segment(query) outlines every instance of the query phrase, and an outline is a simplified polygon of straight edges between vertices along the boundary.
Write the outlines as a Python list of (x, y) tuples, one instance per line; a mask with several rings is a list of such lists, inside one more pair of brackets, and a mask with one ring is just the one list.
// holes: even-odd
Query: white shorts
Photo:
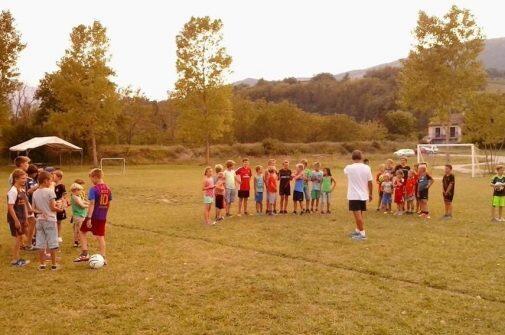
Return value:
[(276, 200), (277, 193), (267, 193), (267, 202), (270, 204), (275, 204)]

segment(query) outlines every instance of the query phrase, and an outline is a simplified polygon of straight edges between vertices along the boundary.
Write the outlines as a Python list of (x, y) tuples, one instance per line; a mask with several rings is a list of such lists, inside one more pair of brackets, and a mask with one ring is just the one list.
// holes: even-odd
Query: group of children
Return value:
[(105, 257), (105, 226), (108, 209), (112, 200), (110, 188), (104, 183), (102, 170), (94, 169), (90, 171), (89, 178), (93, 185), (87, 195), (84, 191), (84, 180), (76, 179), (70, 188), (70, 194), (67, 193), (63, 180), (63, 170), (50, 167), (43, 169), (31, 164), (29, 158), (25, 156), (18, 156), (14, 161), (16, 168), (12, 173), (9, 179), (10, 188), (7, 194), (7, 202), (8, 206), (7, 217), (11, 234), (14, 239), (11, 266), (22, 267), (31, 262), (20, 257), (20, 250), (30, 251), (39, 250), (39, 270), (46, 270), (46, 261), (51, 260), (51, 270), (59, 269), (57, 253), (63, 241), (61, 233), (63, 223), (66, 219), (67, 207), (71, 208), (72, 215), (70, 221), (73, 226), (73, 247), (81, 247), (82, 252), (73, 262), (81, 262), (89, 260), (88, 251), (87, 232), (91, 231), (97, 238), (101, 255)]
[[(282, 168), (277, 169), (275, 159), (269, 159), (266, 169), (259, 165), (254, 168), (255, 174), (249, 166), (249, 159), (243, 158), (241, 167), (235, 170), (233, 161), (228, 160), (224, 166), (217, 164), (214, 169), (207, 167), (204, 172), (203, 188), (204, 196), (204, 223), (210, 225), (223, 220), (225, 216), (231, 216), (231, 206), (238, 196), (238, 211), (237, 216), (248, 215), (248, 200), (251, 195), (251, 181), (253, 186), (256, 215), (260, 215), (264, 213), (268, 215), (287, 214), (288, 210), (289, 196), (293, 197), (293, 214), (303, 214), (314, 213), (329, 214), (331, 210), (331, 194), (335, 187), (336, 183), (329, 168), (321, 168), (319, 161), (313, 164), (312, 169), (308, 167), (308, 160), (301, 160), (296, 166), (293, 172), (289, 167), (289, 161), (283, 161)], [(211, 219), (211, 209), (214, 202), (216, 210), (215, 221)], [(264, 212), (264, 202), (266, 203)]]

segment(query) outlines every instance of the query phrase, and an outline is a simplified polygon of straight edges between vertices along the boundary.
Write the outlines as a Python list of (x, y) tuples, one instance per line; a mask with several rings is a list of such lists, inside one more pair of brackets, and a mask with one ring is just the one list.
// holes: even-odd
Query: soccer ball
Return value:
[(98, 254), (94, 254), (89, 258), (89, 262), (88, 263), (90, 267), (90, 268), (97, 269), (101, 268), (104, 266), (105, 262), (105, 260), (102, 255)]
[(505, 184), (500, 182), (497, 182), (494, 186), (495, 190), (497, 191), (501, 191), (505, 188)]

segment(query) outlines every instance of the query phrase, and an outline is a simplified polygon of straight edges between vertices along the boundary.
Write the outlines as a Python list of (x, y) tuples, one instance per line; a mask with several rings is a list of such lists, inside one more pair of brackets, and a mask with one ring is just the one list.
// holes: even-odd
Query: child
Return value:
[(297, 214), (297, 205), (300, 204), (300, 215), (304, 215), (303, 200), (304, 196), (305, 178), (305, 173), (304, 169), (305, 167), (302, 163), (296, 164), (296, 169), (295, 173), (292, 177), (295, 182), (293, 196), (294, 205), (294, 209), (293, 214)]
[(418, 197), (418, 179), (419, 175), (418, 171), (419, 167), (419, 163), (415, 163), (413, 166), (414, 177), (415, 181), (415, 212), (418, 214), (420, 214), (420, 200)]
[(66, 219), (66, 210), (65, 210), (68, 205), (66, 198), (67, 194), (65, 186), (62, 182), (63, 174), (62, 170), (56, 170), (52, 173), (53, 177), (53, 180), (55, 184), (54, 191), (56, 195), (56, 200), (57, 204), (61, 210), (57, 212), (57, 216), (58, 238), (58, 242), (61, 243), (63, 242), (61, 235), (61, 225), (62, 221)]
[(216, 222), (211, 222), (210, 217), (211, 208), (214, 201), (214, 190), (215, 186), (214, 184), (214, 180), (212, 176), (212, 167), (207, 167), (204, 172), (203, 186), (202, 189), (203, 193), (204, 213), (204, 220), (206, 225), (212, 225)]
[(385, 168), (384, 172), (390, 174), (392, 177), (394, 174), (395, 167), (394, 165), (394, 161), (391, 159), (387, 159), (385, 164)]
[(39, 174), (38, 179), (39, 188), (33, 193), (33, 207), (34, 211), (37, 215), (36, 224), (36, 247), (39, 251), (39, 270), (45, 270), (46, 250), (49, 250), (51, 261), (51, 270), (57, 270), (58, 266), (56, 263), (56, 252), (59, 248), (57, 224), (57, 212), (62, 211), (56, 202), (56, 194), (50, 187), (53, 177), (50, 173), (44, 171)]
[(287, 206), (289, 197), (291, 193), (290, 188), (290, 183), (292, 176), (292, 172), (289, 168), (289, 163), (286, 159), (283, 163), (283, 167), (279, 171), (279, 194), (281, 199), (280, 202), (280, 214), (287, 214)]
[(379, 167), (379, 170), (377, 174), (375, 179), (378, 187), (378, 193), (379, 197), (378, 198), (377, 211), (379, 211), (381, 209), (382, 197), (383, 192), (381, 186), (381, 184), (383, 180), (383, 176), (385, 172), (385, 164), (381, 164)]
[(396, 215), (403, 215), (404, 210), (405, 196), (405, 187), (404, 174), (402, 170), (397, 170), (396, 173), (394, 180), (393, 178), (394, 190), (394, 199), (395, 203), (397, 206), (397, 210)]
[(26, 206), (27, 199), (25, 191), (26, 186), (27, 174), (21, 169), (15, 169), (11, 175), (12, 185), (7, 194), (7, 206), (8, 210), (7, 215), (7, 220), (9, 224), (10, 232), (14, 240), (12, 251), (12, 258), (11, 265), (17, 267), (22, 267), (30, 263), (29, 261), (20, 258), (20, 251), (22, 243), (22, 238), (26, 228)]
[[(333, 191), (336, 185), (336, 181), (335, 180), (332, 176), (331, 172), (329, 168), (323, 168), (323, 175), (321, 187), (321, 200), (322, 204), (321, 205), (322, 207), (321, 214), (330, 214), (330, 202), (331, 194)], [(326, 212), (324, 209), (326, 203)]]
[[(82, 252), (73, 262), (87, 262), (89, 259), (87, 238), (87, 234), (90, 230), (98, 241), (100, 254), (105, 258), (105, 249), (106, 245), (105, 238), (105, 229), (108, 211), (112, 200), (112, 193), (109, 187), (104, 183), (103, 176), (103, 170), (96, 168), (90, 171), (89, 176), (93, 186), (89, 191), (88, 196), (89, 202), (88, 213), (81, 226), (80, 233), (81, 246)], [(106, 261), (104, 265), (108, 265)]]
[(393, 183), (391, 180), (391, 176), (389, 173), (385, 173), (383, 177), (383, 181), (381, 184), (381, 188), (383, 192), (382, 199), (382, 209), (384, 210), (384, 214), (386, 214), (391, 213), (391, 209), (393, 188)]
[(255, 167), (256, 174), (254, 177), (254, 189), (255, 195), (256, 209), (256, 213), (258, 214), (262, 214), (263, 208), (263, 204), (264, 182), (264, 178), (262, 170), (262, 166), (259, 165)]
[(252, 174), (251, 168), (249, 166), (249, 161), (246, 157), (242, 160), (243, 166), (236, 170), (236, 174), (239, 178), (239, 184), (240, 184), (238, 193), (239, 203), (238, 216), (241, 216), (242, 208), (244, 215), (248, 216), (247, 202), (250, 195), (250, 181)]
[[(323, 172), (321, 171), (320, 170), (320, 163), (315, 161), (314, 166), (314, 171), (312, 171), (311, 176), (312, 187), (311, 196), (311, 212), (317, 212), (319, 207), (319, 201), (321, 194), (321, 184), (323, 176)], [(314, 203), (315, 205), (315, 211), (314, 208)]]
[(277, 179), (278, 181), (277, 173), (274, 166), (269, 166), (267, 172), (266, 176), (267, 196), (267, 213), (268, 215), (272, 215), (276, 214), (274, 205), (275, 206), (277, 191)]
[(215, 193), (216, 221), (218, 222), (223, 220), (224, 219), (222, 215), (222, 210), (224, 207), (225, 184), (225, 179), (224, 174), (223, 172), (219, 172), (216, 177), (217, 177), (215, 185)]
[[(28, 169), (31, 161), (29, 157), (25, 156), (19, 156), (14, 159), (14, 164), (17, 170), (18, 169), (19, 169), (25, 172), (27, 172)], [(13, 175), (11, 174), (8, 179), (9, 187), (12, 187), (13, 183)]]
[(87, 214), (88, 202), (82, 198), (82, 192), (84, 187), (77, 183), (73, 183), (71, 186), (71, 198), (70, 202), (72, 210), (72, 217), (71, 222), (73, 225), (73, 231), (74, 243), (73, 245), (75, 248), (79, 246), (79, 232), (82, 224)]
[(416, 196), (415, 190), (417, 181), (415, 177), (415, 174), (413, 170), (409, 170), (407, 179), (405, 183), (405, 198), (407, 207), (406, 210), (406, 215), (410, 215), (414, 214), (414, 203)]
[(217, 182), (219, 173), (223, 172), (224, 168), (223, 169), (223, 165), (219, 164), (216, 164), (214, 168), (214, 170), (215, 174), (213, 178), (214, 178), (214, 184), (218, 183)]
[[(267, 169), (265, 172), (264, 179), (266, 183), (269, 172), (269, 170), (272, 166), (274, 172), (275, 172), (277, 179), (278, 177), (278, 172), (276, 168), (276, 160), (274, 159), (269, 159), (267, 165)], [(271, 196), (269, 197), (275, 199), (274, 203), (273, 204), (273, 214), (277, 214), (276, 205), (276, 196)], [(269, 195), (268, 186), (267, 188), (267, 208), (268, 206), (268, 201)]]
[(305, 212), (309, 213), (309, 208), (311, 199), (310, 197), (310, 193), (309, 182), (311, 178), (312, 171), (308, 167), (308, 162), (306, 159), (302, 159), (300, 164), (303, 164), (304, 168), (304, 179), (303, 190), (306, 203), (305, 210)]
[[(492, 221), (501, 222), (505, 222), (503, 215), (503, 209), (505, 206), (505, 183), (504, 166), (499, 164), (496, 168), (496, 172), (497, 174), (493, 177), (491, 181), (491, 185), (493, 188), (492, 215)], [(496, 215), (496, 208), (498, 208), (498, 218)]]
[(445, 167), (445, 173), (442, 180), (443, 188), (443, 196), (445, 208), (445, 213), (443, 219), (452, 219), (452, 203), (454, 195), (455, 187), (455, 177), (452, 171), (452, 165), (448, 164)]
[(229, 217), (232, 215), (230, 213), (231, 205), (235, 200), (236, 190), (236, 184), (239, 180), (234, 170), (233, 169), (235, 162), (229, 159), (226, 163), (226, 169), (224, 172), (225, 182), (225, 186), (226, 216)]
[[(27, 173), (26, 190), (26, 194), (28, 198), (27, 205), (31, 204), (32, 200), (32, 196), (35, 191), (38, 187), (37, 177), (38, 175), (38, 169), (36, 165), (30, 164), (26, 172)], [(36, 221), (33, 213), (29, 213), (27, 217), (27, 229), (25, 237), (26, 237), (26, 241), (24, 241), (24, 246), (21, 248), (24, 250), (33, 250), (35, 244), (35, 240), (34, 235)]]
[(418, 170), (419, 176), (417, 184), (418, 185), (417, 194), (418, 198), (419, 198), (421, 214), (419, 216), (423, 218), (430, 219), (428, 207), (428, 197), (429, 189), (434, 182), (433, 178), (427, 173), (426, 165), (422, 164), (424, 165), (419, 165)]

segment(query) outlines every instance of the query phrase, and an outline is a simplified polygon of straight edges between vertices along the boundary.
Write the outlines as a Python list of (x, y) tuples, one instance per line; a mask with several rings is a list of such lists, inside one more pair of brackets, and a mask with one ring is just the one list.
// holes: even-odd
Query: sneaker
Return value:
[(505, 218), (502, 217), (498, 219), (500, 222), (505, 222)]
[(87, 254), (82, 254), (80, 255), (72, 261), (76, 263), (82, 262), (86, 262), (89, 261), (89, 255)]
[(293, 214), (296, 215), (299, 213), (297, 211), (293, 211)]
[(19, 259), (16, 261), (11, 263), (12, 266), (19, 267), (23, 267), (29, 264), (30, 262), (29, 260)]
[(307, 213), (305, 211), (301, 211), (300, 214), (301, 215), (303, 215)]
[(23, 246), (22, 245), (21, 250), (28, 251), (34, 251), (34, 246), (32, 245), (25, 245), (27, 246)]
[(218, 222), (222, 221), (225, 219), (222, 217), (220, 217), (215, 220)]
[(57, 265), (52, 265), (51, 267), (51, 271), (56, 271), (60, 268), (59, 265), (55, 264)]
[(239, 213), (235, 216), (240, 217), (243, 215), (240, 213)]
[(354, 231), (350, 233), (349, 236), (349, 237), (354, 238), (356, 236), (360, 236), (362, 235), (358, 232)]
[(62, 243), (63, 241), (62, 237), (58, 237), (58, 243)]
[(41, 271), (46, 270), (46, 268), (47, 268), (45, 264), (41, 264), (38, 266), (38, 270)]
[(75, 248), (77, 248), (79, 245), (78, 241), (74, 241), (73, 246)]
[(225, 217), (226, 216), (227, 217), (231, 217), (232, 215), (230, 213), (226, 213)]
[(367, 240), (367, 237), (362, 235), (359, 233), (351, 238), (354, 240), (359, 241), (363, 241)]

